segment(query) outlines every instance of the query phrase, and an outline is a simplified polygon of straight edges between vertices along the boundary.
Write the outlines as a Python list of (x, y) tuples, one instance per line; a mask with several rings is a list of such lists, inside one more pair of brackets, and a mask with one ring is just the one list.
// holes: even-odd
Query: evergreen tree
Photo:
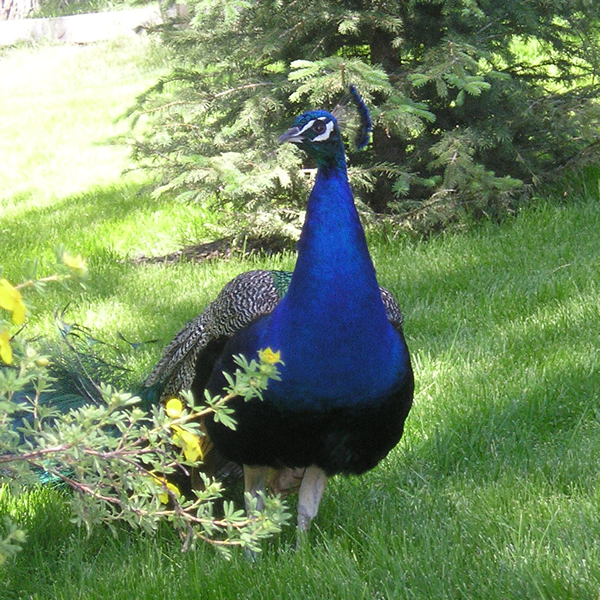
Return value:
[(351, 174), (363, 200), (376, 212), (396, 211), (413, 221), (444, 222), (466, 213), (498, 213), (513, 205), (529, 185), (538, 183), (564, 167), (594, 156), (598, 145), (600, 42), (600, 4), (594, 0), (450, 0), (368, 1), (189, 0), (190, 16), (162, 27), (163, 40), (174, 50), (178, 67), (140, 98), (134, 114), (150, 118), (150, 126), (135, 144), (135, 158), (147, 166), (159, 167), (163, 181), (159, 191), (171, 190), (185, 198), (222, 202), (255, 215), (279, 215), (285, 225), (285, 210), (306, 196), (307, 174), (294, 148), (276, 146), (276, 136), (300, 110), (312, 107), (333, 107), (351, 83), (355, 84), (372, 110), (374, 122), (373, 142), (368, 152), (350, 154)]

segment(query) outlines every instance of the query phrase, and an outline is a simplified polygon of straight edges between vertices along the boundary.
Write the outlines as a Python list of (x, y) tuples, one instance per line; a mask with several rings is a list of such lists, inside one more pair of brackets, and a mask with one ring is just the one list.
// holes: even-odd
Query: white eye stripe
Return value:
[(312, 119), (295, 135), (299, 135), (298, 136), (305, 132), (307, 129), (311, 128), (313, 124), (315, 121), (315, 119)]
[[(311, 140), (313, 141), (323, 141), (329, 138), (334, 126), (332, 121), (328, 121), (326, 124), (326, 128), (324, 132)], [(312, 127), (316, 120), (322, 121), (326, 121), (328, 117), (320, 117), (316, 119), (312, 119), (307, 123), (305, 125), (296, 135), (299, 136)]]
[(326, 125), (326, 129), (323, 133), (316, 137), (311, 140), (314, 142), (323, 141), (328, 140), (333, 130), (334, 126), (334, 125), (332, 121), (328, 121)]

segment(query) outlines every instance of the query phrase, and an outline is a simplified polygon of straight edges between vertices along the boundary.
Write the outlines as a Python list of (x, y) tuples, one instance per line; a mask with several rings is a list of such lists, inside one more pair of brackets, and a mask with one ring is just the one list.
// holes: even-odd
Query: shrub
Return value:
[(598, 146), (598, 75), (600, 51), (598, 29), (600, 5), (590, 0), (486, 2), (467, 0), (310, 2), (306, 0), (291, 3), (236, 0), (190, 0), (190, 14), (158, 29), (174, 53), (176, 68), (140, 97), (131, 114), (150, 123), (134, 144), (134, 158), (146, 167), (159, 171), (161, 180), (157, 193), (172, 192), (182, 199), (199, 201), (254, 215), (267, 213), (280, 224), (289, 222), (289, 208), (298, 210), (310, 183), (304, 163), (292, 147), (276, 147), (276, 137), (299, 111), (312, 107), (333, 107), (352, 81), (364, 96), (374, 116), (373, 143), (365, 154), (350, 153), (351, 177), (362, 198), (374, 212), (394, 211), (408, 223), (442, 224), (465, 215), (498, 214), (508, 211), (528, 188), (564, 169), (596, 158)]

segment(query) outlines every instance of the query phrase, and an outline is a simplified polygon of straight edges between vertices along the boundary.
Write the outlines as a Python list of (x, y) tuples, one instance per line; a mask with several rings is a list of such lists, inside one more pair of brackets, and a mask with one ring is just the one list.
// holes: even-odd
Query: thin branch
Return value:
[(257, 83), (247, 84), (225, 90), (214, 95), (214, 99), (233, 93), (246, 89), (252, 89), (258, 87), (269, 86), (273, 85), (269, 82), (261, 82)]
[(141, 114), (151, 114), (160, 111), (165, 110), (174, 106), (189, 104), (192, 102), (185, 100), (187, 101), (173, 101), (169, 103), (164, 104), (154, 108), (141, 111)]
[(71, 448), (73, 446), (68, 444), (64, 444), (60, 446), (49, 447), (23, 454), (15, 455), (17, 454), (8, 454), (0, 455), (0, 464), (18, 461), (34, 461), (36, 458), (44, 456), (48, 454), (63, 452)]
[(15, 289), (20, 290), (34, 285), (39, 283), (58, 282), (63, 281), (70, 278), (70, 275), (53, 275), (38, 279), (30, 279), (14, 286)]

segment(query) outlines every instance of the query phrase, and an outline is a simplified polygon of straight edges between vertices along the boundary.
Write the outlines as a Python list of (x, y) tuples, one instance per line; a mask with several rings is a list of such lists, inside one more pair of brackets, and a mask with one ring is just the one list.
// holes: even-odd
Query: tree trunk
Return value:
[(0, 0), (0, 20), (19, 19), (27, 17), (30, 13), (39, 8), (39, 4), (38, 0)]
[[(371, 64), (376, 65), (381, 65), (392, 81), (397, 77), (401, 66), (399, 51), (392, 46), (393, 37), (392, 33), (374, 29), (372, 33), (370, 46)], [(404, 147), (401, 140), (392, 136), (382, 126), (375, 126), (373, 132), (374, 163), (388, 162), (397, 164), (403, 162), (404, 152)], [(367, 198), (368, 205), (376, 212), (385, 212), (389, 203), (394, 199), (392, 188), (392, 181), (382, 173), (376, 182), (373, 190)]]

